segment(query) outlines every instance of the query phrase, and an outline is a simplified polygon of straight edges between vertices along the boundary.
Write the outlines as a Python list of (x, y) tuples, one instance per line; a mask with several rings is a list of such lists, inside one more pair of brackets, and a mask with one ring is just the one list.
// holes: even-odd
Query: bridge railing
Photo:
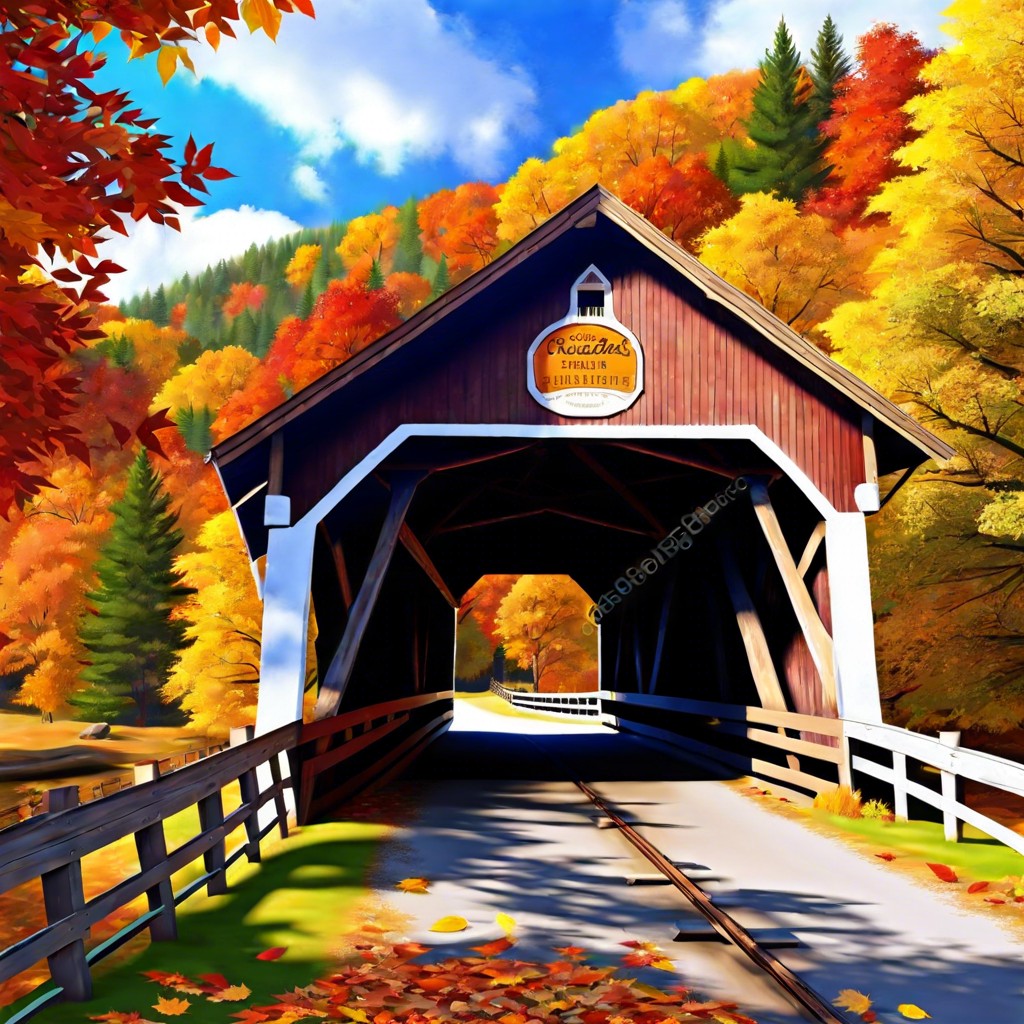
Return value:
[(552, 714), (558, 717), (582, 718), (611, 725), (612, 719), (602, 711), (602, 692), (576, 693), (540, 693), (528, 691), (511, 690), (496, 680), (492, 680), (490, 686), (492, 692), (524, 711)]
[(757, 707), (645, 694), (601, 691), (603, 707), (620, 728), (697, 755), (728, 770), (771, 779), (813, 794), (849, 782), (840, 721), (785, 711), (776, 711)]
[[(176, 906), (205, 886), (210, 894), (226, 892), (226, 869), (243, 854), (252, 862), (260, 859), (260, 840), (275, 827), (287, 836), (287, 807), (285, 795), (292, 779), (282, 777), (279, 755), (295, 746), (301, 723), (294, 723), (253, 740), (251, 727), (232, 731), (232, 747), (161, 777), (156, 760), (136, 764), (134, 786), (81, 806), (77, 786), (57, 788), (45, 794), (47, 812), (4, 830), (0, 853), (0, 895), (41, 878), (46, 926), (0, 952), (0, 982), (7, 981), (46, 958), (54, 986), (10, 1020), (22, 1020), (56, 1000), (87, 1000), (92, 992), (91, 967), (147, 928), (153, 940), (173, 940), (177, 935)], [(86, 900), (83, 886), (82, 859), (128, 836), (134, 836), (140, 871)], [(93, 926), (144, 894), (149, 910), (87, 953), (84, 942)], [(163, 824), (172, 815), (197, 807), (201, 830), (169, 853)], [(172, 890), (172, 875), (202, 858), (204, 873), (176, 893)], [(241, 805), (225, 815), (221, 790), (237, 782), (241, 795)], [(228, 856), (225, 839), (239, 826), (245, 829), (245, 842)], [(272, 802), (273, 815), (261, 828), (259, 810)], [(256, 769), (268, 764), (269, 786), (260, 784)]]
[[(1024, 855), (1024, 836), (964, 801), (964, 782), (969, 781), (1024, 799), (1024, 764), (959, 746), (959, 732), (942, 732), (937, 738), (890, 725), (831, 719), (748, 706), (606, 690), (574, 695), (588, 714), (630, 732), (676, 747), (728, 768), (788, 785), (814, 795), (840, 784), (852, 786), (863, 776), (891, 786), (895, 818), (907, 821), (912, 798), (941, 812), (946, 840), (961, 841), (965, 823)], [(542, 704), (547, 713), (579, 715), (579, 710), (548, 699), (562, 695), (518, 694), (492, 683), (492, 690), (518, 707), (535, 710)]]
[[(937, 738), (889, 725), (864, 723), (848, 720), (843, 725), (850, 746), (852, 770), (892, 786), (895, 817), (908, 818), (908, 798), (914, 798), (942, 812), (945, 838), (951, 841), (962, 840), (963, 825), (967, 823), (1019, 853), (1024, 854), (1024, 836), (964, 803), (964, 781), (968, 780), (1020, 797), (1024, 797), (1024, 764), (959, 746), (960, 732), (940, 732)], [(938, 771), (938, 791), (923, 784), (929, 773), (922, 773), (918, 765)]]

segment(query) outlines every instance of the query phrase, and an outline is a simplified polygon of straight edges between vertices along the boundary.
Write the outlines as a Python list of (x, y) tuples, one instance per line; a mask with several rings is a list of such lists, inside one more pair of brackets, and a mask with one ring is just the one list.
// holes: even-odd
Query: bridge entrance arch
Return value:
[[(712, 700), (823, 717), (880, 722), (864, 516), (880, 507), (879, 477), (952, 455), (948, 446), (740, 292), (725, 283), (607, 192), (596, 186), (503, 255), (394, 330), (213, 450), (212, 455), (253, 559), (266, 555), (258, 733), (301, 718), (308, 613), (316, 609), (319, 690), (315, 716), (324, 723), (355, 708), (441, 694), (451, 689), (456, 599), (483, 572), (570, 574), (598, 603), (602, 688)], [(318, 726), (314, 757), (330, 762), (330, 725)], [(423, 740), (430, 730), (410, 718), (402, 727)]]

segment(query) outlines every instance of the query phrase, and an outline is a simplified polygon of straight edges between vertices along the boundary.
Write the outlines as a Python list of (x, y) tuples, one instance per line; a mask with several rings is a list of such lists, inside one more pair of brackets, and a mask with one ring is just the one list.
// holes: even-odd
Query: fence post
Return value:
[[(284, 795), (283, 790), (276, 793), (274, 800), (280, 837), (284, 839), (288, 837), (288, 826), (287, 822), (288, 810)], [(283, 778), (281, 770), (280, 754), (274, 754), (271, 758), (269, 763), (272, 782), (277, 786), (281, 783)]]
[[(225, 839), (222, 837), (216, 844), (204, 853), (204, 868), (211, 876), (207, 884), (207, 892), (210, 897), (228, 892), (225, 867), (226, 857)], [(219, 790), (199, 800), (198, 807), (201, 828), (204, 834), (222, 826), (224, 822), (222, 792)]]
[[(85, 906), (80, 859), (76, 859), (41, 875), (45, 912), (49, 926), (80, 911)], [(66, 997), (72, 1001), (86, 1001), (92, 996), (92, 984), (83, 942), (79, 937), (47, 958), (52, 981), (63, 989)], [(78, 807), (79, 793), (77, 785), (49, 789), (43, 796), (42, 813), (55, 813)]]
[[(158, 883), (147, 890), (147, 898), (150, 912), (162, 907), (161, 912), (152, 919), (149, 928), (152, 941), (174, 941), (177, 936), (174, 896), (169, 871)], [(145, 872), (153, 868), (167, 867), (167, 852), (162, 818), (157, 821), (138, 830), (134, 835), (141, 871)], [(155, 759), (134, 764), (134, 784), (140, 785), (157, 780), (159, 776), (159, 763)]]
[(906, 756), (903, 752), (892, 751), (894, 798), (894, 815), (897, 820), (905, 821), (909, 819), (907, 787)]
[[(956, 804), (963, 801), (963, 780), (954, 772), (940, 769), (944, 836), (947, 841), (960, 842), (963, 837), (963, 824), (958, 815)], [(946, 747), (959, 748), (961, 731), (939, 731), (939, 742)]]
[[(245, 827), (248, 839), (246, 846), (246, 855), (249, 863), (257, 863), (261, 860), (260, 852), (258, 811), (259, 785), (254, 767), (242, 773), (238, 780), (243, 804), (250, 805), (250, 811), (245, 820)], [(233, 727), (230, 731), (230, 747), (236, 747), (252, 740), (254, 736), (254, 726)]]

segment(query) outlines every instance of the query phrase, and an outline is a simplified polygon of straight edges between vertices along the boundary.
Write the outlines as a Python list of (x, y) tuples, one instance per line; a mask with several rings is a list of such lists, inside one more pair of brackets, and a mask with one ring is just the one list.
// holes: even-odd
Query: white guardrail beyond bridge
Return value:
[(802, 714), (705, 701), (602, 690), (575, 694), (521, 692), (492, 681), (490, 690), (524, 712), (597, 721), (669, 745), (729, 770), (779, 782), (811, 794), (830, 791), (838, 785), (863, 785), (866, 776), (873, 793), (882, 782), (897, 820), (909, 819), (912, 799), (941, 812), (946, 840), (961, 841), (966, 823), (1024, 856), (1024, 835), (965, 802), (964, 783), (970, 782), (1024, 799), (1024, 764), (959, 746), (959, 732), (941, 732), (937, 738), (891, 725), (819, 718)]

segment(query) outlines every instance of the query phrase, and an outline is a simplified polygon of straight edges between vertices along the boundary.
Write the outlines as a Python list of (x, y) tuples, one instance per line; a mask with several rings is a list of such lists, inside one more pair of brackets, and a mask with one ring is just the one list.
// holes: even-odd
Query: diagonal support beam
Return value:
[(837, 710), (837, 694), (832, 640), (820, 619), (804, 580), (800, 574), (786, 541), (763, 480), (750, 480), (750, 494), (754, 510), (780, 573), (794, 611), (822, 684), (823, 695), (826, 705), (834, 714)]
[(459, 604), (454, 598), (440, 573), (432, 561), (421, 543), (408, 525), (403, 522), (399, 532), (399, 539), (408, 552), (424, 571), (444, 598), (452, 608), (458, 608)]
[(759, 699), (764, 709), (784, 711), (788, 710), (785, 697), (758, 613), (739, 569), (731, 542), (727, 537), (717, 534), (716, 541), (727, 589), (733, 608)]
[(346, 613), (350, 611), (353, 601), (353, 596), (342, 544), (340, 540), (333, 540), (323, 520), (317, 525), (317, 531), (330, 549)]
[(801, 578), (805, 577), (825, 537), (826, 524), (820, 521), (814, 528), (805, 546), (803, 553), (797, 566), (797, 571)]
[(656, 531), (663, 536), (666, 532), (665, 528), (660, 521), (643, 502), (616, 477), (603, 466), (588, 450), (572, 442), (569, 446), (573, 454), (632, 508)]
[(423, 477), (422, 473), (395, 474), (392, 481), (391, 500), (376, 546), (358, 593), (353, 601), (341, 642), (324, 676), (314, 711), (314, 719), (319, 720), (336, 714), (348, 684), (359, 649), (399, 538), (400, 530), (412, 501), (417, 485)]

